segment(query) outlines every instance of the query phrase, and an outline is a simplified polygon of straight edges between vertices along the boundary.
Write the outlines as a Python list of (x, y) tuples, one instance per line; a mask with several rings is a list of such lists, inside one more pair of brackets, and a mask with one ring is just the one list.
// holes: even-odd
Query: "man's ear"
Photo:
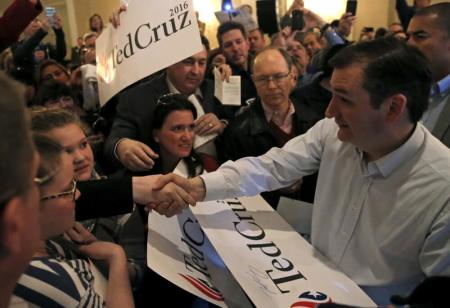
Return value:
[(384, 108), (386, 109), (386, 118), (388, 122), (392, 123), (396, 122), (402, 117), (405, 112), (407, 112), (407, 99), (405, 95), (401, 94), (396, 94), (387, 98), (384, 103), (385, 104)]
[(8, 201), (3, 210), (3, 212), (0, 216), (0, 233), (1, 249), (5, 251), (7, 254), (16, 255), (21, 253), (22, 249), (22, 240), (21, 240), (24, 227), (24, 208), (23, 199), (20, 197), (14, 197)]
[(292, 89), (290, 90), (293, 90), (296, 85), (298, 77), (294, 72), (293, 73), (291, 68), (291, 72), (288, 74), (290, 75), (289, 78), (289, 82)]

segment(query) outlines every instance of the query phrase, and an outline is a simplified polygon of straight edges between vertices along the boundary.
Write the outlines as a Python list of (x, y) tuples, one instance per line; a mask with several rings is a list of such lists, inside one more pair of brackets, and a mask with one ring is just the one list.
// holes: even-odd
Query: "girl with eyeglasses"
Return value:
[[(85, 220), (75, 224), (75, 228), (67, 232), (73, 240), (80, 242), (85, 241), (85, 235), (91, 235), (100, 240), (117, 243), (123, 247), (127, 255), (130, 278), (134, 289), (138, 288), (142, 280), (146, 265), (146, 234), (144, 222), (145, 218), (137, 207), (131, 214)], [(63, 148), (73, 159), (73, 166), (74, 180), (81, 181), (97, 180), (101, 178), (99, 174), (95, 169), (95, 162), (93, 152), (90, 145), (90, 141), (86, 134), (87, 129), (76, 115), (63, 109), (49, 109), (44, 108), (31, 111), (31, 126), (33, 131), (46, 136), (58, 142)], [(98, 266), (102, 273), (107, 275), (108, 269), (101, 262)], [(93, 208), (97, 204), (92, 204)]]
[[(109, 242), (97, 241), (93, 238), (78, 246), (60, 236), (73, 227), (75, 215), (75, 201), (80, 195), (76, 187), (72, 162), (73, 158), (56, 142), (49, 138), (42, 135), (35, 135), (34, 139), (40, 158), (40, 163), (37, 176), (44, 179), (39, 188), (41, 196), (40, 207), (40, 216), (42, 235), (42, 241), (25, 273), (21, 277), (15, 289), (12, 301), (12, 305), (27, 304), (40, 307), (49, 307), (53, 306), (66, 307), (134, 307), (128, 275), (126, 256), (122, 248), (118, 245)], [(109, 281), (105, 294), (96, 288), (94, 282), (96, 278), (93, 273), (89, 258), (101, 260), (107, 263), (109, 267)]]

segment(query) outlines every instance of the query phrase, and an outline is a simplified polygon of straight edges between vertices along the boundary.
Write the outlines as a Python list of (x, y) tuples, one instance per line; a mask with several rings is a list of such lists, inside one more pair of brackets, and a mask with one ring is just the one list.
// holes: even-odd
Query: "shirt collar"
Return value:
[(376, 176), (378, 175), (384, 178), (386, 178), (393, 172), (398, 168), (405, 162), (409, 160), (416, 154), (418, 150), (422, 145), (424, 141), (425, 136), (423, 126), (422, 124), (418, 123), (409, 139), (402, 145), (398, 148), (392, 152), (382, 157), (375, 161), (367, 163), (367, 176)]
[(448, 75), (433, 85), (431, 91), (431, 96), (438, 94), (441, 94), (447, 92), (450, 88), (450, 74), (448, 74)]
[[(280, 126), (284, 126), (285, 125), (290, 121), (292, 121), (292, 117), (291, 116), (295, 113), (295, 109), (293, 104), (289, 99), (289, 109), (284, 119), (283, 118), (283, 123), (276, 123), (278, 124), (276, 125), (281, 124)], [(269, 108), (266, 107), (262, 101), (261, 102), (261, 103), (267, 122), (270, 122), (272, 119), (275, 113), (274, 111)]]

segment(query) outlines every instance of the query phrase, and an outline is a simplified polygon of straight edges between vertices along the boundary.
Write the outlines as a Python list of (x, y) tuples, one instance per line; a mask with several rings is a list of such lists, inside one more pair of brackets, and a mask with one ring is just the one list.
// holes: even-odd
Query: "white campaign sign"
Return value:
[(351, 280), (341, 272), (288, 225), (259, 195), (255, 197), (199, 203), (191, 209), (212, 244), (226, 265), (253, 302), (258, 308), (271, 307), (312, 307), (316, 304), (328, 302), (332, 302), (365, 307), (376, 306), (368, 296)]
[(126, 12), (121, 14), (121, 25), (115, 30), (111, 25), (104, 30), (96, 42), (96, 50), (97, 72), (100, 101), (102, 106), (113, 96), (127, 86), (153, 73), (182, 60), (202, 50), (202, 46), (197, 23), (193, 7), (192, 0), (166, 0), (162, 1), (152, 0), (134, 0), (129, 5)]
[[(196, 218), (188, 207), (179, 215), (169, 218), (162, 216), (155, 212), (149, 213), (148, 224), (147, 261), (148, 267), (171, 282), (191, 293), (221, 307), (252, 307), (242, 289), (226, 267), (199, 225)], [(181, 175), (187, 174), (187, 167), (180, 162), (175, 172)]]

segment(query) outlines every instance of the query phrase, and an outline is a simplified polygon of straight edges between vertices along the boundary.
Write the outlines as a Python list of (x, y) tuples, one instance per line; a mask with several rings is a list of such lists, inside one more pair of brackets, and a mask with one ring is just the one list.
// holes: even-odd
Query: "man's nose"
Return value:
[(193, 139), (194, 135), (194, 131), (188, 128), (184, 130), (181, 137), (183, 141), (189, 141)]
[(199, 73), (200, 70), (199, 65), (196, 61), (193, 65), (192, 63), (191, 69), (190, 71), (195, 74)]
[(277, 88), (277, 85), (273, 77), (272, 77), (268, 79), (267, 82), (267, 88), (271, 89), (276, 88)]
[(336, 104), (334, 98), (335, 97), (332, 97), (327, 108), (325, 112), (325, 116), (328, 118), (332, 118), (336, 116)]
[(79, 149), (75, 149), (77, 150), (74, 150), (73, 155), (74, 159), (74, 163), (77, 163), (82, 161), (86, 158), (84, 156)]

